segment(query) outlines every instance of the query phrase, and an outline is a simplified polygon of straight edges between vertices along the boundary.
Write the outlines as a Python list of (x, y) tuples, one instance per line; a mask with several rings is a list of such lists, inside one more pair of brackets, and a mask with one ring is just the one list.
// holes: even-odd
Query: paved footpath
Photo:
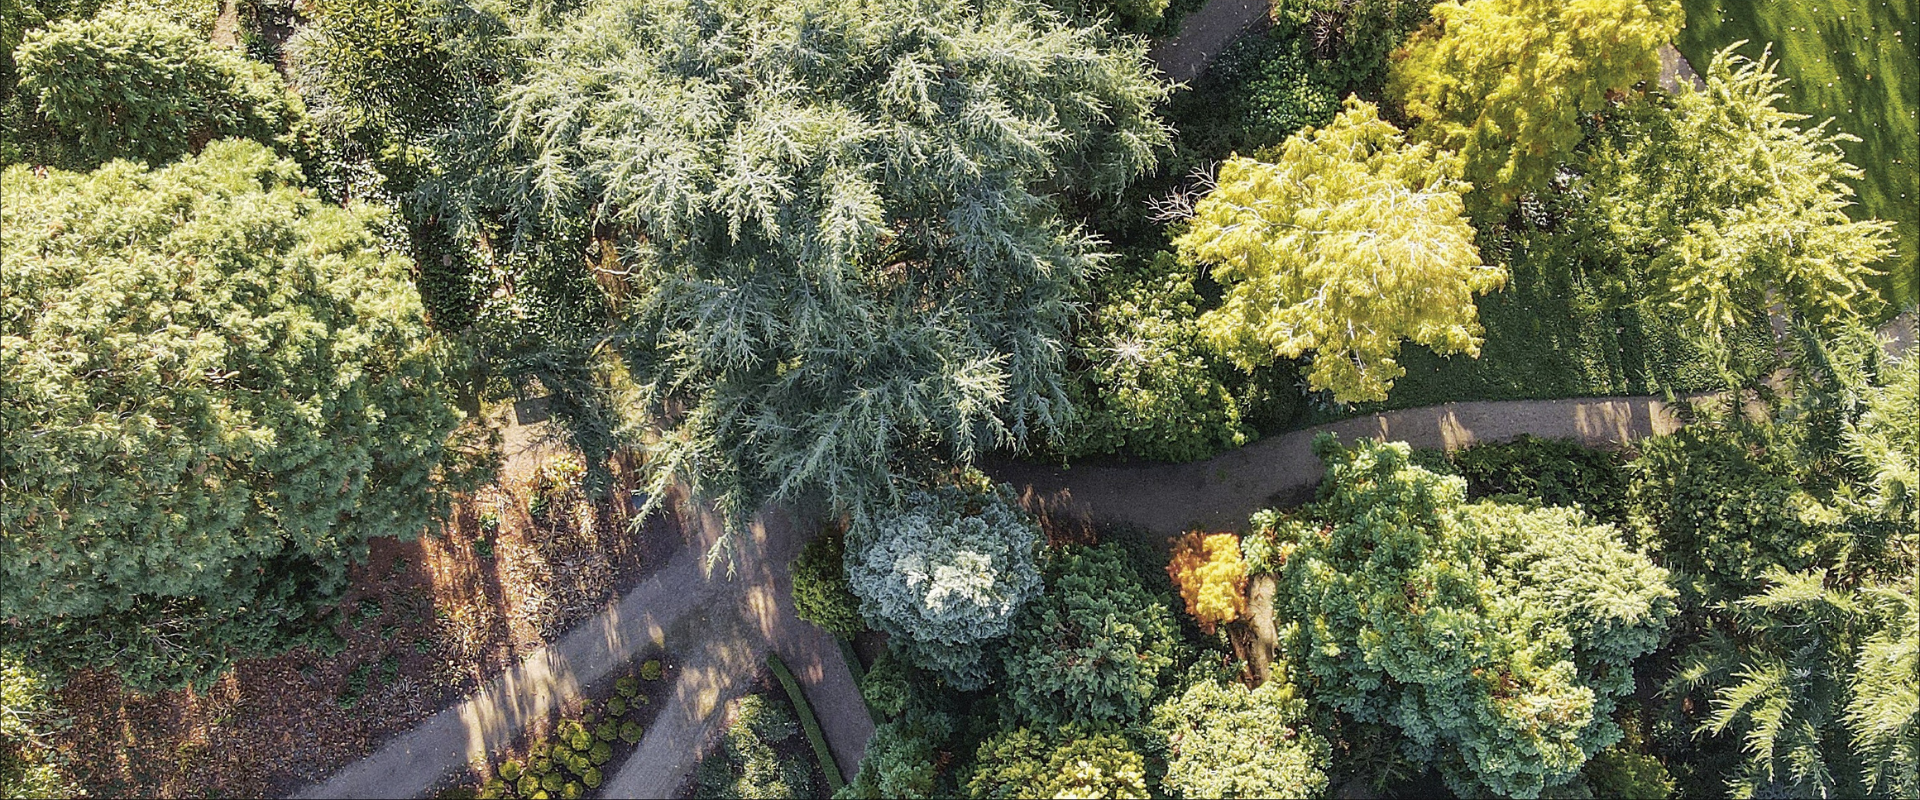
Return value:
[(616, 772), (603, 794), (610, 797), (663, 797), (674, 791), (691, 769), (694, 752), (717, 733), (720, 705), (741, 691), (760, 668), (771, 645), (792, 668), (821, 719), (837, 761), (848, 774), (856, 767), (873, 728), (837, 646), (827, 635), (793, 617), (784, 567), (804, 542), (779, 518), (757, 524), (738, 549), (738, 573), (707, 575), (704, 556), (721, 527), (710, 514), (681, 520), (692, 540), (663, 567), (602, 613), (580, 624), (466, 698), (385, 744), (376, 752), (293, 796), (301, 798), (385, 798), (422, 796), (445, 777), (502, 749), (534, 722), (554, 715), (563, 701), (627, 665), (634, 656), (664, 650), (678, 667), (675, 686), (631, 759)]
[(1322, 463), (1311, 453), (1311, 441), (1320, 432), (1333, 432), (1345, 441), (1362, 437), (1408, 442), (1417, 447), (1455, 449), (1482, 441), (1500, 441), (1526, 433), (1549, 438), (1571, 437), (1592, 445), (1615, 445), (1676, 430), (1680, 424), (1666, 404), (1653, 396), (1574, 399), (1465, 402), (1369, 415), (1267, 438), (1199, 463), (1061, 467), (1009, 460), (982, 465), (991, 476), (1007, 482), (1054, 517), (1077, 517), (1142, 526), (1153, 534), (1175, 535), (1191, 529), (1232, 530), (1243, 527), (1254, 510), (1306, 501), (1324, 473)]

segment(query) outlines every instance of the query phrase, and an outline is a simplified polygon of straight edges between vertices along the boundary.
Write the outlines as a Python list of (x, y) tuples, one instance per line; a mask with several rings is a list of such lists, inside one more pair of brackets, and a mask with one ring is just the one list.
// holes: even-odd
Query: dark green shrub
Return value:
[(621, 740), (629, 744), (637, 744), (643, 736), (643, 729), (640, 723), (631, 720), (621, 723), (619, 734)]
[(381, 683), (390, 685), (398, 679), (399, 661), (397, 654), (389, 653), (381, 658), (379, 665)]
[(864, 700), (870, 707), (884, 718), (893, 718), (902, 713), (912, 698), (914, 681), (919, 680), (931, 680), (902, 659), (894, 657), (889, 650), (883, 652), (861, 682), (860, 689)]
[(240, 137), (286, 148), (291, 127), (304, 112), (270, 65), (250, 61), (232, 51), (212, 45), (193, 31), (154, 16), (107, 12), (90, 19), (60, 22), (28, 34), (15, 53), (22, 92), (60, 137), (58, 166), (85, 171), (117, 157), (146, 162), (151, 167), (163, 166), (219, 138)]
[(1674, 784), (1665, 766), (1654, 756), (1630, 750), (1618, 744), (1598, 752), (1585, 766), (1584, 774), (1595, 797), (1616, 798), (1623, 800), (1665, 800), (1673, 795)]
[(1175, 625), (1166, 602), (1147, 591), (1118, 546), (1110, 544), (1095, 548), (1073, 547), (1059, 553), (1047, 567), (1048, 592), (1025, 607), (1004, 652), (1006, 673), (1005, 694), (1022, 719), (1045, 725), (1132, 720), (1140, 716), (1159, 687), (1160, 678), (1172, 664)]
[(1337, 89), (1373, 90), (1383, 82), (1391, 53), (1427, 19), (1435, 0), (1275, 0), (1272, 10), (1273, 36), (1298, 40), (1304, 52), (1311, 56), (1327, 83)]
[(556, 771), (548, 774), (541, 778), (539, 784), (540, 788), (552, 794), (557, 794), (563, 789), (567, 782), (564, 776)]
[(1597, 519), (1620, 524), (1626, 522), (1625, 503), (1627, 476), (1623, 458), (1617, 452), (1590, 448), (1572, 439), (1547, 439), (1524, 435), (1508, 442), (1476, 445), (1451, 454), (1455, 473), (1468, 480), (1468, 497), (1476, 500), (1502, 495), (1521, 495), (1548, 505), (1582, 508)]
[(868, 628), (859, 613), (859, 600), (848, 587), (844, 567), (844, 534), (836, 529), (821, 534), (808, 543), (791, 564), (792, 595), (796, 616), (842, 638), (852, 638)]
[(606, 710), (608, 715), (615, 718), (622, 717), (627, 713), (628, 705), (622, 697), (616, 696), (609, 699), (606, 704)]
[(362, 663), (354, 668), (347, 674), (342, 688), (337, 697), (337, 702), (341, 708), (353, 708), (366, 693), (374, 665), (370, 663)]
[[(605, 741), (595, 743), (589, 751), (586, 759), (589, 767), (605, 765), (610, 759), (612, 753), (610, 744)], [(584, 777), (585, 771), (579, 773)]]
[(638, 682), (635, 677), (628, 675), (617, 679), (615, 685), (615, 689), (619, 697), (631, 700), (638, 694)]
[(643, 662), (639, 670), (639, 678), (648, 681), (658, 681), (664, 676), (664, 667), (660, 659), (649, 659)]
[(617, 738), (618, 732), (618, 722), (612, 719), (608, 719), (594, 727), (594, 738), (603, 743), (612, 742)]
[(770, 701), (765, 695), (749, 695), (738, 700), (736, 724), (745, 726), (763, 740), (772, 743), (786, 740), (799, 732), (798, 722), (792, 710), (786, 704)]
[(590, 770), (582, 776), (582, 782), (587, 789), (595, 789), (599, 787), (603, 781), (602, 771), (596, 768)]

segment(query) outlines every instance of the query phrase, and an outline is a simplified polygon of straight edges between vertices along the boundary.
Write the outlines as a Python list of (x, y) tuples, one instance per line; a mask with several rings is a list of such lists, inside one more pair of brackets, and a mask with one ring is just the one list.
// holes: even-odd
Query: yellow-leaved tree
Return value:
[(1349, 98), (1342, 113), (1323, 130), (1308, 129), (1285, 142), (1274, 164), (1236, 156), (1221, 166), (1215, 190), (1197, 203), (1188, 230), (1175, 240), (1180, 258), (1209, 265), (1213, 276), (1226, 290), (1221, 306), (1202, 315), (1200, 325), (1209, 342), (1245, 370), (1315, 351), (1305, 377), (1314, 389), (1330, 390), (1339, 402), (1382, 400), (1403, 369), (1394, 358), (1407, 338), (1441, 353), (1478, 355), (1482, 334), (1473, 297), (1504, 285), (1505, 269), (1482, 264), (1461, 196), (1471, 188), (1458, 179), (1458, 157), (1425, 144), (1412, 145), (1368, 103)]
[(1218, 624), (1236, 621), (1245, 615), (1247, 607), (1247, 569), (1236, 535), (1231, 533), (1204, 533), (1194, 530), (1176, 540), (1167, 570), (1185, 602), (1187, 611), (1196, 621), (1203, 632), (1213, 634)]
[(1476, 185), (1475, 210), (1503, 213), (1521, 193), (1540, 185), (1582, 138), (1578, 115), (1602, 108), (1608, 95), (1658, 77), (1660, 66), (1658, 47), (1672, 40), (1685, 22), (1680, 0), (1449, 0), (1434, 7), (1431, 22), (1409, 40), (1402, 57), (1391, 67), (1386, 93), (1399, 100), (1408, 118), (1418, 123), (1411, 131), (1414, 138), (1462, 153), (1466, 176)]

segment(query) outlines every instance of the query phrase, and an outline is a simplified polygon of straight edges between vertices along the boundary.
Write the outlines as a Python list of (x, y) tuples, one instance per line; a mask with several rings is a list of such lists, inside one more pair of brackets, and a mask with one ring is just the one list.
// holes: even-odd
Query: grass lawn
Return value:
[(1913, 306), (1920, 297), (1920, 177), (1920, 35), (1914, 0), (1684, 0), (1688, 21), (1677, 45), (1695, 69), (1703, 69), (1717, 50), (1744, 38), (1743, 55), (1756, 56), (1770, 44), (1783, 76), (1791, 80), (1783, 90), (1785, 107), (1812, 116), (1811, 124), (1833, 116), (1834, 127), (1862, 139), (1844, 146), (1850, 160), (1866, 173), (1859, 189), (1859, 212), (1895, 222), (1898, 252), (1893, 260), (1880, 266), (1890, 274), (1878, 282), (1883, 295), (1897, 306)]

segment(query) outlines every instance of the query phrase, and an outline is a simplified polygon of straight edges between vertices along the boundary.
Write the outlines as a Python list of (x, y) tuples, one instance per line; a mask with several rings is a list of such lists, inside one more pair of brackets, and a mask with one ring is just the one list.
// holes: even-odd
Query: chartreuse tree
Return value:
[(1576, 510), (1465, 502), (1465, 482), (1410, 465), (1407, 445), (1369, 442), (1343, 448), (1327, 434), (1314, 443), (1329, 470), (1317, 502), (1288, 518), (1263, 513), (1255, 525), (1273, 531), (1282, 554), (1275, 618), (1286, 621), (1280, 636), (1295, 678), (1307, 695), (1363, 724), (1383, 724), (1399, 730), (1408, 756), (1436, 765), (1451, 788), (1463, 796), (1536, 797), (1577, 777), (1588, 758), (1622, 737), (1612, 715), (1617, 702), (1634, 691), (1633, 660), (1659, 645), (1674, 607), (1664, 571), (1624, 544), (1613, 527), (1594, 523)]
[(1637, 268), (1644, 270), (1647, 303), (1679, 309), (1710, 346), (1706, 351), (1724, 359), (1735, 350), (1725, 342), (1737, 328), (1761, 324), (1776, 302), (1789, 312), (1827, 329), (1875, 309), (1879, 301), (1866, 283), (1874, 263), (1892, 253), (1891, 222), (1852, 219), (1847, 215), (1861, 171), (1846, 162), (1839, 143), (1854, 138), (1775, 106), (1782, 83), (1771, 62), (1747, 60), (1728, 47), (1706, 66), (1704, 90), (1685, 83), (1672, 97), (1641, 105), (1610, 126), (1588, 159), (1586, 188), (1601, 224)]
[(1072, 724), (1041, 730), (1019, 727), (1000, 730), (981, 743), (975, 754), (974, 769), (963, 784), (968, 797), (978, 800), (1014, 800), (1018, 798), (1148, 798), (1145, 760), (1119, 730), (1111, 727)]
[(1219, 307), (1203, 314), (1199, 324), (1212, 344), (1245, 370), (1313, 353), (1306, 377), (1312, 388), (1330, 390), (1341, 403), (1385, 399), (1394, 379), (1406, 372), (1394, 359), (1405, 339), (1445, 352), (1477, 355), (1482, 333), (1473, 297), (1503, 285), (1506, 271), (1482, 263), (1460, 198), (1469, 188), (1457, 179), (1458, 159), (1426, 144), (1412, 145), (1368, 103), (1351, 99), (1328, 127), (1289, 138), (1272, 163), (1236, 157), (1220, 167), (1216, 188), (1196, 204), (1189, 228), (1175, 240), (1181, 259), (1206, 264), (1226, 292)]
[(1242, 683), (1211, 677), (1198, 680), (1180, 694), (1163, 702), (1153, 710), (1152, 727), (1166, 738), (1167, 770), (1161, 786), (1178, 796), (1224, 798), (1320, 797), (1330, 783), (1326, 771), (1330, 750), (1327, 741), (1307, 725), (1307, 705), (1287, 679), (1283, 665), (1277, 665), (1271, 678), (1251, 691)]
[(0, 468), (0, 645), (34, 669), (58, 675), (80, 668), (110, 668), (141, 690), (209, 680), (236, 658), (281, 650), (312, 621), (311, 610), (339, 594), (347, 566), (375, 536), (415, 537), (444, 512), (449, 434), (462, 419), (442, 386), (443, 347), (426, 333), (404, 259), (388, 253), (369, 229), (378, 209), (324, 205), (303, 191), (297, 167), (255, 142), (227, 139), (160, 171), (117, 160), (90, 174), (11, 167), (4, 174), (0, 360)]
[(1404, 55), (1391, 68), (1387, 89), (1415, 124), (1411, 137), (1457, 152), (1464, 158), (1465, 177), (1475, 185), (1474, 211), (1503, 215), (1521, 193), (1540, 187), (1583, 138), (1580, 116), (1603, 109), (1609, 97), (1659, 75), (1658, 47), (1672, 41), (1685, 22), (1681, 0), (1449, 0), (1432, 8), (1432, 21), (1408, 41)]
[(1086, 276), (1104, 259), (1098, 242), (1064, 218), (1055, 198), (1116, 192), (1153, 163), (1170, 134), (1152, 111), (1168, 90), (1152, 73), (1141, 40), (1074, 24), (1043, 5), (1013, 0), (720, 0), (708, 3), (603, 0), (540, 29), (522, 72), (504, 82), (498, 114), (438, 140), (448, 158), (445, 183), (428, 194), (449, 219), (489, 238), (511, 256), (590, 269), (609, 299), (603, 334), (587, 343), (621, 354), (664, 416), (649, 462), (657, 490), (679, 480), (738, 524), (770, 501), (814, 497), (861, 525), (872, 512), (897, 506), (911, 477), (929, 477), (939, 459), (965, 463), (987, 448), (1017, 446), (1068, 421), (1063, 361)]

